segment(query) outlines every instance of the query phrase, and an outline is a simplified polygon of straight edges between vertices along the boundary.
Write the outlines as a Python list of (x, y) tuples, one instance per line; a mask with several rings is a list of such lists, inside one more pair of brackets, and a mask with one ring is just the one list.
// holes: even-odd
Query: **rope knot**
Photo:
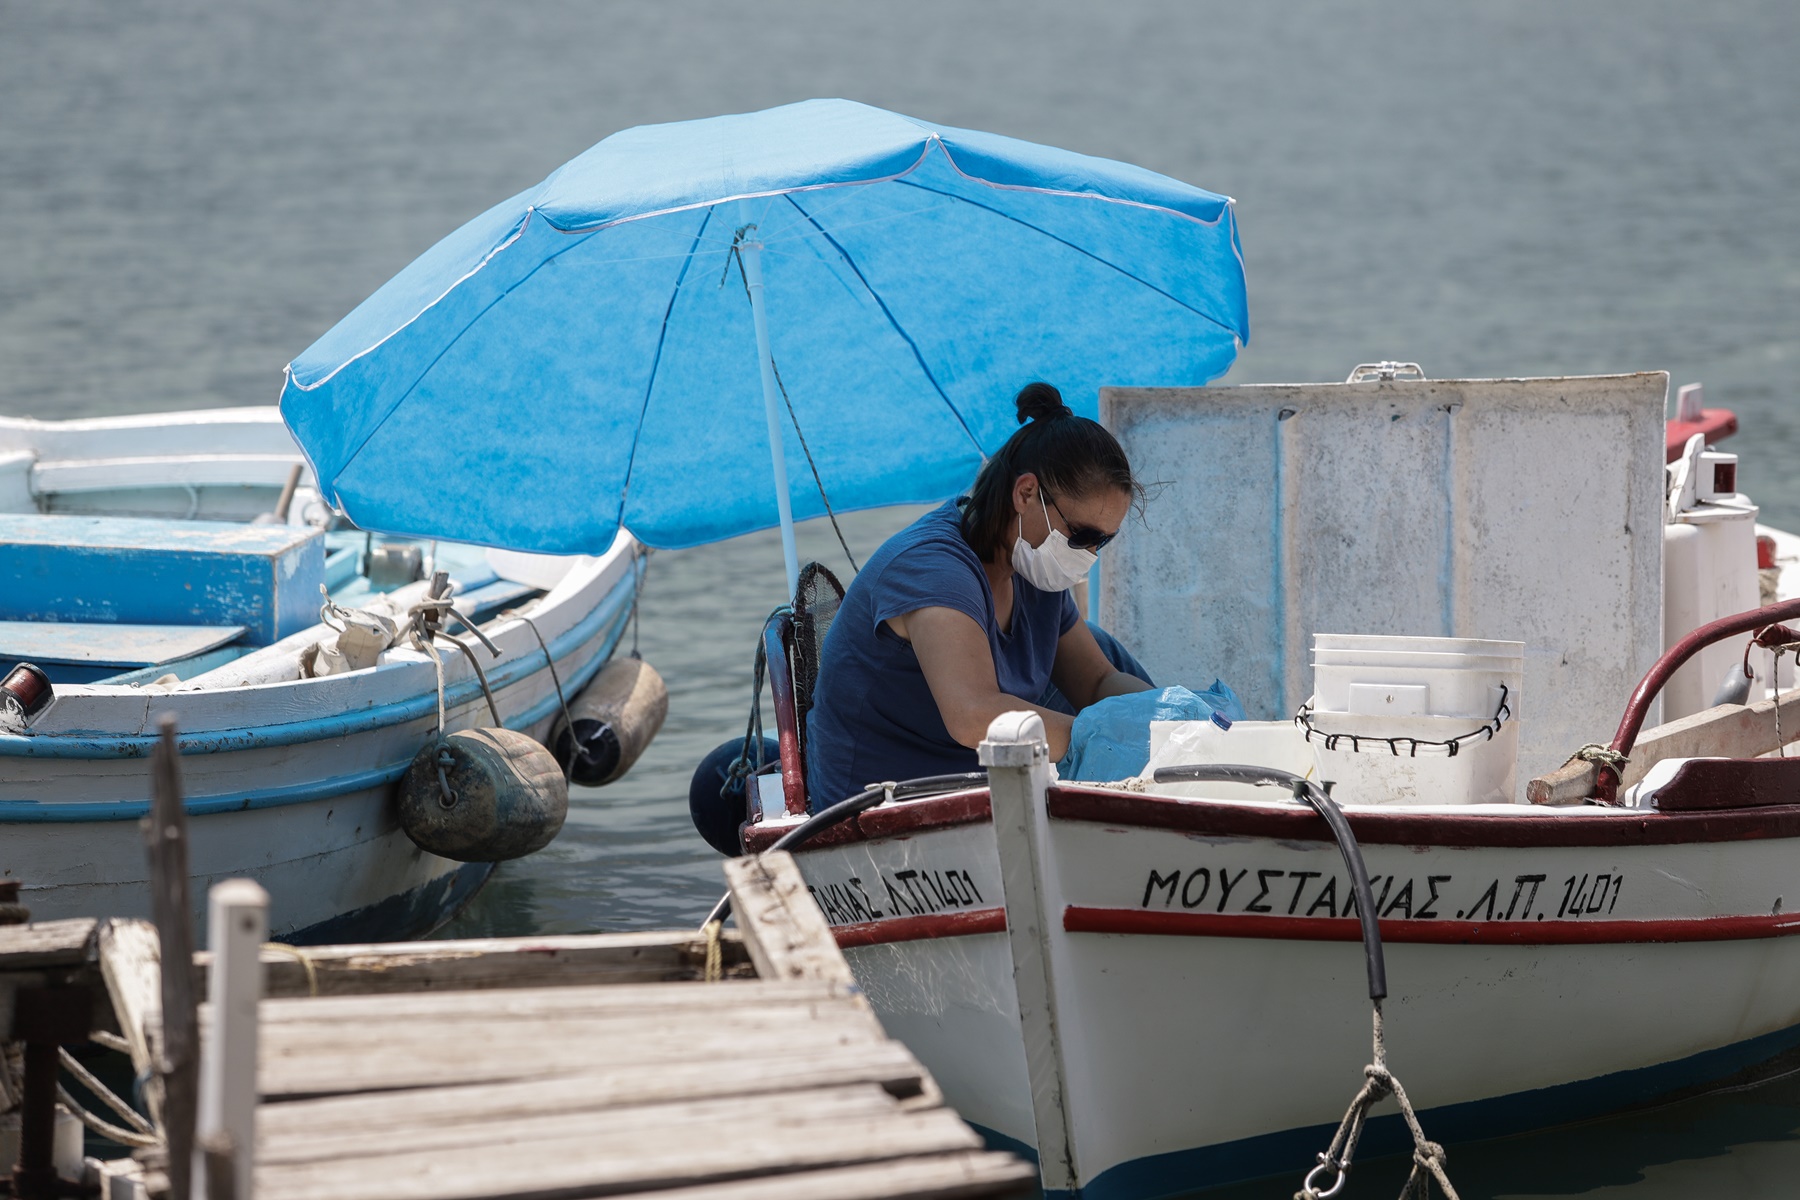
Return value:
[(1579, 760), (1609, 767), (1617, 774), (1622, 774), (1624, 769), (1629, 762), (1628, 756), (1597, 743), (1589, 743), (1577, 750), (1571, 761)]

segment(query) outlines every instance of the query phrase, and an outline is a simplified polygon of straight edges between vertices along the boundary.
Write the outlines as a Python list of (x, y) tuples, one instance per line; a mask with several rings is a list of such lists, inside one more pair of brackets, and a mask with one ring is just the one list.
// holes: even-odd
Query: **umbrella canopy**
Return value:
[[(775, 525), (784, 515), (770, 486), (770, 458), (810, 456), (835, 510), (941, 499), (957, 492), (1014, 428), (1011, 397), (1029, 379), (1054, 381), (1077, 411), (1094, 416), (1101, 384), (1202, 384), (1222, 375), (1249, 334), (1244, 279), (1232, 201), (1143, 169), (989, 134), (944, 127), (843, 100), (816, 100), (761, 112), (624, 130), (452, 233), (377, 291), (289, 365), (280, 407), (328, 497), (365, 528), (552, 553), (602, 552), (622, 525), (650, 546), (681, 548)], [(805, 471), (791, 490), (794, 516), (822, 515), (820, 490)], [(760, 353), (750, 294), (760, 268), (767, 357)]]

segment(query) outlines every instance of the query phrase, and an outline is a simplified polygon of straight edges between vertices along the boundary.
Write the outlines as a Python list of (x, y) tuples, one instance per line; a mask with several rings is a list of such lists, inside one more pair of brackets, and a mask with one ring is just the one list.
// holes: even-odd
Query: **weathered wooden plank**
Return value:
[[(1749, 705), (1720, 705), (1647, 730), (1638, 738), (1623, 774), (1620, 791), (1641, 781), (1651, 766), (1668, 759), (1694, 757), (1754, 758), (1776, 751), (1782, 744), (1800, 740), (1800, 689), (1784, 692), (1779, 704), (1780, 738), (1777, 734), (1777, 701), (1768, 699)], [(1597, 780), (1596, 764), (1575, 761), (1528, 782), (1527, 797), (1533, 804), (1573, 804), (1592, 794)]]
[[(283, 1139), (275, 1145), (258, 1147), (259, 1165), (296, 1165), (353, 1158), (383, 1159), (392, 1154), (450, 1150), (482, 1141), (500, 1148), (515, 1140), (536, 1141), (559, 1129), (578, 1139), (604, 1129), (608, 1137), (623, 1139), (648, 1135), (660, 1139), (685, 1126), (694, 1137), (720, 1136), (709, 1129), (714, 1121), (741, 1122), (745, 1105), (738, 1097), (714, 1097), (618, 1107), (598, 1117), (592, 1112), (540, 1108), (513, 1116), (489, 1118), (472, 1123), (415, 1122), (397, 1138), (394, 1131), (351, 1129), (305, 1138)], [(866, 1118), (906, 1119), (883, 1089), (865, 1083), (781, 1092), (779, 1105), (786, 1114), (847, 1119)], [(391, 1098), (403, 1105), (408, 1095)]]
[(408, 1019), (487, 1021), (561, 1014), (626, 1014), (636, 1012), (675, 1013), (708, 1010), (798, 1007), (845, 1002), (848, 994), (838, 985), (807, 981), (767, 984), (755, 980), (714, 986), (688, 986), (653, 983), (574, 988), (525, 988), (489, 991), (436, 992), (265, 1000), (260, 1011), (264, 1026), (291, 1024), (341, 1024)]
[(135, 1072), (146, 1081), (146, 1099), (156, 1120), (161, 1118), (162, 1092), (155, 1061), (151, 1031), (160, 1036), (161, 1000), (160, 944), (155, 928), (147, 921), (114, 919), (102, 922), (98, 935), (98, 950), (101, 970), (122, 1035), (126, 1039)]
[(417, 1089), (398, 1096), (390, 1091), (261, 1105), (258, 1115), (258, 1144), (264, 1155), (285, 1156), (289, 1147), (323, 1136), (385, 1132), (392, 1145), (401, 1145), (409, 1130), (421, 1125), (479, 1127), (488, 1122), (551, 1112), (595, 1112), (628, 1106), (749, 1095), (768, 1097), (771, 1104), (780, 1092), (872, 1083), (900, 1101), (921, 1093), (925, 1072), (903, 1046), (889, 1041), (824, 1048), (805, 1043), (774, 1057), (662, 1060), (643, 1063), (599, 1063), (581, 1066), (567, 1076), (548, 1080)]
[(878, 1035), (859, 1022), (790, 1020), (710, 1029), (660, 1030), (651, 1018), (632, 1026), (614, 1026), (601, 1032), (561, 1027), (546, 1029), (544, 1038), (487, 1039), (477, 1032), (459, 1040), (440, 1036), (378, 1042), (279, 1045), (269, 1036), (259, 1059), (259, 1086), (263, 1097), (332, 1095), (363, 1091), (551, 1077), (578, 1072), (585, 1064), (679, 1062), (685, 1057), (722, 1059), (746, 1053), (746, 1044), (759, 1042), (773, 1058), (802, 1034), (810, 1045), (822, 1048), (871, 1043)]
[(736, 920), (760, 977), (767, 980), (814, 979), (851, 986), (855, 981), (823, 915), (811, 897), (791, 855), (784, 851), (773, 851), (762, 855), (731, 860), (724, 865)]
[[(705, 942), (698, 934), (654, 932), (288, 948), (263, 952), (268, 997), (361, 995), (684, 980), (700, 979), (705, 959)], [(728, 932), (722, 947), (727, 968), (750, 962), (740, 936)], [(204, 970), (209, 959), (199, 954), (197, 964)]]
[(426, 1131), (402, 1149), (388, 1142), (369, 1156), (337, 1154), (302, 1163), (258, 1163), (256, 1191), (261, 1200), (358, 1200), (361, 1196), (386, 1200), (517, 1200), (663, 1189), (783, 1172), (978, 1149), (976, 1136), (949, 1110), (900, 1114), (885, 1094), (873, 1087), (784, 1093), (781, 1104), (759, 1107), (750, 1121), (741, 1098), (620, 1110), (597, 1122), (588, 1113), (490, 1125), (475, 1139), (464, 1130), (447, 1131), (440, 1137)]
[(1011, 1154), (985, 1151), (967, 1151), (943, 1155), (771, 1176), (763, 1178), (657, 1192), (657, 1200), (974, 1200), (978, 1198), (1021, 1198), (1037, 1194), (1035, 1168)]
[[(800, 995), (770, 995), (757, 986), (729, 988), (694, 988), (688, 984), (642, 984), (638, 994), (621, 998), (622, 988), (563, 988), (525, 993), (498, 991), (467, 991), (419, 997), (385, 997), (393, 1006), (384, 1012), (372, 996), (348, 1000), (265, 1000), (262, 1023), (274, 1031), (292, 1031), (292, 1036), (320, 1036), (329, 1042), (364, 1036), (389, 1036), (384, 1029), (452, 1029), (471, 1026), (503, 1030), (523, 1023), (528, 1028), (541, 1022), (630, 1022), (649, 1017), (658, 1022), (727, 1022), (822, 1015), (862, 1013), (862, 1006), (840, 991), (827, 991), (822, 984), (807, 982), (796, 987)], [(875, 1022), (865, 1015), (861, 1018), (874, 1030)]]
[(75, 918), (0, 927), (0, 973), (63, 968), (79, 968), (94, 959), (97, 922), (90, 918)]

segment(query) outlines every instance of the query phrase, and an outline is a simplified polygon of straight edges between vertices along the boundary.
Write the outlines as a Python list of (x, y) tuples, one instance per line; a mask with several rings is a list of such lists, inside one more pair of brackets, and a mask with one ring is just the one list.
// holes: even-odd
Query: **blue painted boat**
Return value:
[[(403, 639), (362, 669), (323, 666), (337, 629), (321, 622), (321, 585), (340, 609), (376, 612), (403, 626), (436, 569), (449, 572), (456, 610), (479, 627), (500, 653), (482, 663), (502, 723), (544, 742), (562, 710), (612, 657), (632, 610), (643, 550), (624, 532), (604, 555), (548, 557), (435, 541), (375, 537), (340, 523), (312, 486), (307, 466), (273, 407), (57, 422), (0, 419), (0, 674), (27, 660), (50, 675), (57, 699), (24, 728), (0, 733), (0, 879), (19, 879), (35, 918), (148, 915), (147, 867), (137, 820), (149, 808), (148, 756), (164, 713), (178, 722), (196, 901), (213, 881), (247, 875), (272, 894), (271, 933), (296, 943), (416, 938), (446, 921), (483, 885), (492, 864), (455, 862), (418, 849), (397, 824), (396, 783), (438, 728), (438, 665)], [(463, 654), (441, 652), (448, 730), (493, 724), (480, 680)], [(283, 518), (269, 517), (287, 492)]]

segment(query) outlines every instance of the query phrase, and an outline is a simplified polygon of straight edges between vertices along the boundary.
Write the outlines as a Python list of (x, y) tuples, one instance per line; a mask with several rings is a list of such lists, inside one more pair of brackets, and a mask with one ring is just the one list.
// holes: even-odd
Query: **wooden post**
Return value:
[(196, 1139), (192, 1169), (196, 1195), (208, 1200), (250, 1200), (255, 1142), (255, 1116), (257, 1100), (258, 1006), (264, 988), (260, 952), (267, 937), (268, 893), (249, 879), (232, 879), (214, 886), (209, 893), (208, 944), (212, 959), (208, 983), (210, 1021), (202, 1033)]
[(150, 861), (152, 914), (159, 936), (160, 977), (162, 1030), (160, 1072), (163, 1079), (163, 1120), (167, 1143), (170, 1200), (190, 1200), (197, 1087), (197, 1018), (193, 988), (193, 921), (190, 903), (188, 845), (174, 717), (166, 715), (160, 719), (160, 740), (152, 755), (152, 809), (142, 824)]
[(978, 761), (988, 769), (993, 824), (1000, 867), (1018, 1008), (1029, 1075), (1041, 1180), (1045, 1192), (1073, 1191), (1077, 1185), (1077, 1163), (1064, 1092), (1064, 1066), (1051, 972), (1049, 937), (1051, 924), (1044, 897), (1043, 827), (1049, 775), (1048, 746), (1041, 717), (1031, 712), (1007, 712), (994, 720), (978, 749)]

